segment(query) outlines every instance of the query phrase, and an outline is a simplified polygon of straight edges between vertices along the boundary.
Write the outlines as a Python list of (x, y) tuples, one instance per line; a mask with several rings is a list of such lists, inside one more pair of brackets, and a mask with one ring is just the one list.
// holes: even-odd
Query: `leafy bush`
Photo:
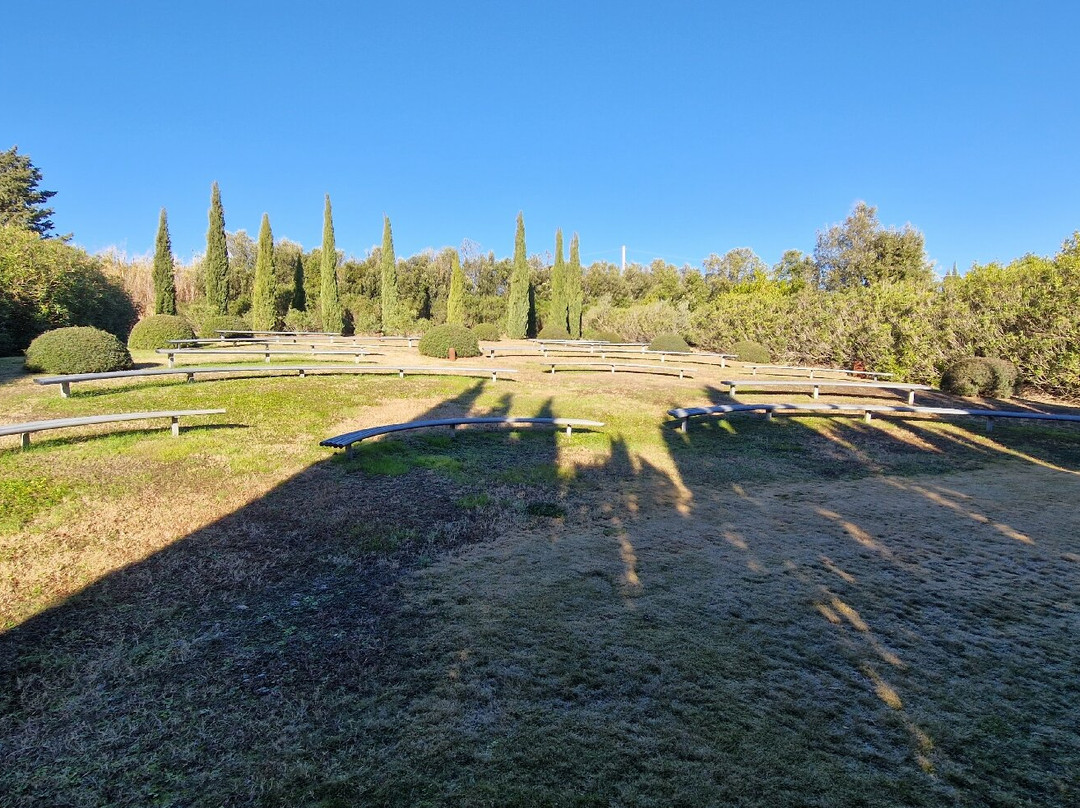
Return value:
[(656, 335), (649, 345), (649, 350), (658, 351), (667, 351), (690, 352), (690, 347), (685, 340), (679, 334), (669, 333)]
[(454, 347), (457, 357), (471, 357), (480, 355), (480, 351), (477, 338), (472, 331), (462, 326), (447, 324), (432, 327), (424, 334), (419, 343), (419, 351), (422, 355), (443, 358), (449, 358), (449, 348)]
[(544, 326), (538, 334), (538, 338), (548, 340), (568, 340), (571, 338), (569, 333), (564, 326), (558, 323), (552, 323)]
[(689, 333), (691, 321), (688, 303), (684, 302), (677, 304), (664, 300), (624, 307), (616, 307), (612, 305), (610, 297), (605, 295), (584, 314), (583, 323), (586, 331), (605, 331), (618, 333), (632, 341), (647, 342), (659, 334), (672, 333)]
[(501, 338), (501, 327), (492, 323), (486, 323), (482, 322), (474, 326), (472, 330), (474, 335), (478, 340), (491, 341), (499, 341)]
[(198, 336), (208, 338), (221, 336), (218, 331), (251, 331), (251, 326), (244, 318), (234, 315), (212, 315), (201, 322), (198, 329)]
[(768, 363), (771, 359), (771, 355), (766, 347), (757, 342), (749, 340), (743, 340), (735, 344), (729, 352), (736, 355), (737, 359), (742, 362), (759, 363)]
[(128, 349), (133, 350), (151, 350), (170, 347), (170, 341), (194, 338), (194, 332), (189, 323), (181, 316), (160, 314), (147, 317), (139, 321), (132, 330), (128, 338)]
[(588, 340), (615, 343), (622, 343), (626, 341), (623, 336), (613, 331), (600, 329), (595, 331), (590, 329), (584, 332), (584, 338)]
[[(290, 307), (284, 319), (284, 327), (286, 331), (299, 332), (316, 332), (321, 331), (321, 320), (317, 312), (309, 311), (303, 311), (291, 308)], [(362, 330), (357, 327), (357, 331)]]
[(132, 359), (126, 347), (113, 334), (91, 327), (67, 327), (46, 332), (33, 340), (26, 351), (25, 367), (30, 371), (54, 373), (83, 373), (104, 372), (132, 368)]
[(1015, 389), (1017, 378), (1016, 366), (1006, 360), (981, 357), (971, 357), (954, 361), (946, 368), (941, 381), (941, 388), (946, 392), (961, 396), (983, 396), (999, 398), (1009, 398)]

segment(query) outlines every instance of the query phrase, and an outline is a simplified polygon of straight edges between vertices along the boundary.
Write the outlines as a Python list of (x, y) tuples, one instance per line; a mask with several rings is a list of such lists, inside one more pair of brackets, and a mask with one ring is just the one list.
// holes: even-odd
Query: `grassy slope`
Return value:
[[(1080, 433), (1069, 428), (1001, 427), (990, 437), (953, 425), (805, 419), (768, 424), (750, 419), (696, 426), (688, 437), (660, 427), (666, 407), (716, 398), (705, 373), (700, 379), (525, 373), (515, 382), (347, 377), (88, 385), (67, 401), (0, 366), (0, 407), (11, 421), (117, 410), (225, 406), (230, 412), (173, 440), (165, 429), (129, 427), (36, 436), (30, 452), (0, 448), (0, 641), (0, 791), (4, 804), (226, 805), (230, 804), (681, 805), (1068, 805), (1078, 798), (1077, 560), (1075, 503)], [(489, 411), (590, 417), (609, 422), (603, 434), (564, 435), (541, 431), (416, 434), (363, 447), (348, 461), (318, 448), (318, 439), (352, 427), (430, 414)]]

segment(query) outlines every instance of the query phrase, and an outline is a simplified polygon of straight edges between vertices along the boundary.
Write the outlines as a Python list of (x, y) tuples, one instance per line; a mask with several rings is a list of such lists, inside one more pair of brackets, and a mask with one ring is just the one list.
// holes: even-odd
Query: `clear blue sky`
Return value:
[(940, 269), (1055, 251), (1080, 224), (1080, 47), (1080, 3), (1063, 1), (699, 2), (302, 2), (79, 2), (17, 3), (4, 11), (3, 51), (8, 77), (0, 94), (0, 149), (16, 144), (44, 172), (44, 188), (54, 189), (55, 226), (92, 252), (113, 245), (133, 254), (151, 251), (160, 207), (167, 207), (176, 255), (185, 261), (204, 249), (211, 182), (220, 182), (228, 229), (256, 234), (263, 211), (269, 213), (275, 236), (318, 246), (324, 193), (332, 196), (338, 247), (359, 257), (380, 240), (383, 213), (390, 215), (399, 257), (471, 239), (502, 257), (511, 254), (516, 214), (524, 211), (530, 253), (553, 249), (555, 228), (580, 232), (583, 260), (617, 260), (623, 243), (631, 260), (699, 264), (708, 254), (746, 245), (772, 264), (787, 247), (811, 251), (817, 230), (843, 219), (860, 198), (878, 207), (882, 224), (917, 226)]

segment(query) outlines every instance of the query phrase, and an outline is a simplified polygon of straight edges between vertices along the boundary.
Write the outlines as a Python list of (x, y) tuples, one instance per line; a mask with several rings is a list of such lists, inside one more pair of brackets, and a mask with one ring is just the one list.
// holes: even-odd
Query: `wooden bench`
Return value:
[(739, 379), (737, 380), (723, 380), (719, 383), (728, 387), (728, 394), (734, 397), (738, 388), (743, 387), (751, 389), (812, 387), (812, 398), (819, 399), (820, 387), (830, 387), (863, 390), (889, 390), (905, 392), (909, 406), (913, 404), (915, 391), (937, 391), (931, 386), (927, 385), (892, 382), (871, 382), (823, 379), (803, 381), (799, 380), (775, 380)]
[(239, 334), (251, 338), (261, 337), (276, 341), (281, 340), (289, 340), (307, 342), (314, 339), (322, 343), (328, 342), (332, 344), (336, 344), (343, 340), (348, 341), (364, 340), (369, 344), (380, 344), (395, 341), (405, 341), (410, 349), (419, 341), (419, 337), (411, 336), (391, 336), (349, 337), (330, 332), (288, 332), (266, 331), (240, 331), (220, 329), (216, 332), (224, 337), (233, 334)]
[(614, 374), (618, 370), (643, 370), (649, 372), (668, 374), (667, 372), (673, 373), (677, 372), (681, 380), (689, 373), (685, 368), (651, 364), (603, 362), (549, 362), (540, 363), (550, 367), (553, 376), (557, 368), (569, 369), (571, 368), (578, 369), (605, 368)]
[(333, 356), (353, 356), (358, 364), (364, 356), (375, 355), (363, 348), (352, 350), (283, 350), (267, 347), (261, 349), (249, 348), (217, 349), (207, 350), (196, 348), (165, 348), (157, 349), (157, 353), (167, 355), (169, 367), (175, 367), (175, 355), (199, 355), (205, 357), (210, 357), (222, 355), (262, 355), (266, 363), (270, 363), (272, 357), (332, 355)]
[(756, 375), (758, 370), (781, 371), (785, 370), (807, 372), (810, 379), (815, 378), (815, 373), (839, 373), (849, 375), (856, 375), (861, 377), (878, 378), (890, 377), (895, 374), (884, 372), (875, 372), (863, 370), (838, 368), (803, 366), (777, 365), (764, 364), (744, 363), (744, 367), (748, 367), (751, 371), (751, 375)]
[(434, 419), (370, 427), (323, 440), (319, 445), (334, 448), (344, 448), (348, 455), (353, 444), (369, 438), (400, 431), (433, 427), (450, 427), (454, 429), (460, 426), (477, 424), (510, 426), (543, 424), (564, 427), (567, 435), (572, 434), (572, 427), (603, 427), (605, 423), (583, 419), (540, 417), (486, 416), (488, 417), (469, 417)]
[(324, 364), (320, 365), (294, 365), (204, 366), (188, 366), (181, 368), (150, 368), (122, 371), (76, 374), (34, 378), (35, 383), (42, 385), (59, 384), (62, 398), (69, 398), (71, 383), (107, 379), (119, 379), (166, 375), (185, 375), (187, 382), (193, 382), (196, 374), (216, 374), (221, 375), (258, 373), (296, 372), (302, 379), (309, 373), (366, 373), (397, 372), (401, 378), (408, 374), (422, 375), (426, 374), (435, 375), (462, 373), (490, 376), (496, 382), (499, 374), (517, 373), (516, 369), (504, 368), (434, 367), (377, 365), (346, 365)]
[(751, 404), (717, 405), (705, 407), (677, 408), (669, 410), (668, 414), (681, 420), (680, 431), (687, 432), (689, 418), (704, 416), (720, 416), (741, 412), (764, 412), (768, 420), (772, 420), (774, 413), (825, 415), (861, 414), (865, 422), (870, 422), (874, 414), (884, 414), (898, 417), (919, 416), (965, 416), (986, 418), (986, 431), (992, 431), (994, 420), (1000, 418), (1080, 422), (1080, 414), (1068, 414), (997, 410), (978, 408), (925, 407), (911, 406), (860, 404), (757, 403)]
[(0, 436), (19, 434), (21, 438), (21, 446), (24, 450), (29, 447), (31, 433), (47, 430), (113, 422), (137, 420), (149, 420), (161, 418), (171, 418), (171, 429), (173, 437), (179, 435), (179, 417), (222, 414), (226, 413), (226, 409), (198, 409), (196, 410), (182, 410), (124, 413), (88, 416), (30, 422), (4, 425), (0, 426)]

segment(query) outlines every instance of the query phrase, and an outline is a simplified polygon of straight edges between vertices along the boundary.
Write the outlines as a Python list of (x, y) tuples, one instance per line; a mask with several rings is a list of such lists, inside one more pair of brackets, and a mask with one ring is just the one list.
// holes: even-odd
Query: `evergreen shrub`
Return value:
[(613, 331), (601, 329), (596, 330), (590, 329), (585, 332), (584, 337), (587, 340), (614, 343), (621, 343), (626, 341), (621, 335)]
[(499, 325), (485, 322), (476, 324), (472, 330), (474, 335), (478, 340), (491, 341), (499, 341), (501, 338), (501, 329)]
[(151, 350), (170, 347), (170, 341), (194, 338), (194, 332), (187, 320), (177, 315), (158, 314), (146, 317), (139, 321), (132, 330), (128, 338), (128, 350)]
[(76, 373), (94, 373), (130, 369), (133, 364), (129, 351), (116, 336), (100, 329), (76, 326), (57, 329), (46, 332), (33, 340), (26, 350), (25, 366), (28, 371), (63, 374)]
[(538, 339), (553, 340), (568, 340), (571, 338), (569, 333), (563, 325), (556, 323), (544, 325), (538, 335)]
[(771, 360), (771, 356), (767, 348), (761, 344), (757, 342), (749, 340), (744, 340), (736, 343), (728, 353), (735, 354), (737, 361), (755, 363), (767, 363)]
[(1009, 398), (1014, 391), (1017, 380), (1017, 369), (1012, 363), (1002, 359), (981, 357), (971, 357), (955, 360), (946, 368), (941, 381), (941, 389), (950, 394), (968, 397), (973, 396), (982, 396), (1000, 398)]
[(214, 315), (203, 320), (198, 329), (198, 336), (205, 338), (220, 337), (219, 331), (251, 331), (251, 326), (245, 318), (235, 315)]
[(422, 337), (419, 343), (419, 351), (422, 355), (441, 358), (449, 358), (449, 349), (453, 347), (458, 358), (480, 356), (479, 342), (473, 332), (463, 326), (444, 324), (430, 328)]
[(678, 334), (672, 333), (662, 333), (654, 337), (648, 346), (649, 350), (656, 351), (669, 351), (688, 352), (691, 350), (685, 339)]

